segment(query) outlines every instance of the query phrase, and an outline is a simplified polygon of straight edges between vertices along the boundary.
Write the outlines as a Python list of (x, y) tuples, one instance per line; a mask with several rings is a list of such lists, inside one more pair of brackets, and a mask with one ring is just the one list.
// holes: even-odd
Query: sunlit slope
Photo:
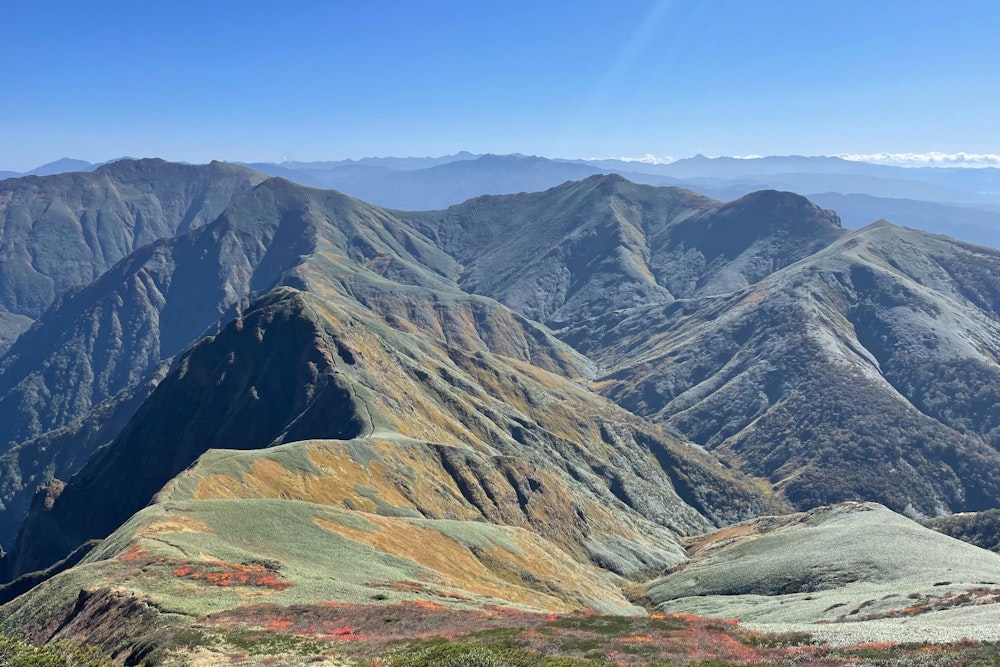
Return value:
[(391, 604), (405, 599), (472, 609), (493, 605), (556, 612), (587, 608), (628, 615), (643, 612), (624, 598), (614, 575), (577, 561), (556, 546), (531, 531), (481, 522), (392, 517), (292, 500), (239, 499), (189, 502), (165, 501), (143, 510), (107, 539), (78, 566), (59, 575), (4, 607), (2, 629), (46, 640), (62, 636), (95, 643), (120, 654), (141, 652), (143, 645), (155, 645), (158, 631), (191, 623), (204, 615), (256, 604), (319, 604), (325, 601)]
[[(85, 539), (106, 535), (201, 453), (212, 447), (252, 449), (301, 438), (348, 438), (385, 431), (457, 449), (441, 456), (443, 465), (468, 488), (468, 500), (487, 521), (557, 530), (551, 538), (576, 555), (624, 572), (666, 564), (677, 558), (672, 535), (704, 529), (706, 520), (721, 522), (748, 516), (771, 504), (754, 488), (697, 451), (672, 440), (587, 390), (584, 380), (592, 371), (587, 361), (542, 328), (491, 299), (463, 294), (450, 279), (450, 260), (388, 214), (337, 194), (303, 189), (281, 181), (264, 184), (278, 195), (305, 201), (311, 251), (281, 277), (281, 285), (247, 309), (217, 335), (200, 343), (178, 362), (118, 438), (73, 480), (51, 511), (39, 506), (22, 533), (11, 574), (45, 566)], [(149, 463), (126, 489), (118, 484), (140, 461)], [(577, 508), (573, 498), (592, 486), (596, 497)], [(543, 494), (529, 511), (519, 494)], [(608, 504), (625, 509), (621, 517)]]
[(1000, 620), (1000, 556), (934, 532), (879, 505), (849, 503), (781, 517), (766, 517), (726, 528), (691, 541), (691, 562), (648, 585), (648, 596), (658, 609), (739, 618), (744, 622), (774, 629), (808, 623), (823, 637), (906, 640), (923, 638), (905, 631), (907, 622), (926, 630), (938, 622), (942, 628), (937, 637), (950, 637), (951, 626), (974, 625), (985, 617)]
[[(752, 489), (700, 453), (643, 427), (631, 416), (568, 380), (528, 364), (482, 352), (468, 353), (414, 333), (404, 332), (371, 318), (362, 322), (311, 294), (282, 288), (214, 337), (193, 348), (159, 386), (119, 437), (72, 480), (50, 511), (38, 505), (22, 533), (15, 559), (18, 573), (45, 566), (88, 537), (102, 537), (144, 505), (170, 479), (210, 447), (257, 448), (305, 437), (354, 437), (386, 431), (430, 442), (434, 463), (464, 488), (464, 501), (486, 520), (556, 531), (551, 537), (585, 557), (604, 558), (610, 568), (626, 571), (666, 564), (678, 558), (672, 534), (696, 532), (710, 524), (692, 504), (717, 521), (765, 508)], [(735, 498), (749, 500), (734, 514), (727, 502)], [(538, 496), (533, 504), (520, 496)]]
[(881, 223), (846, 236), (804, 260), (769, 275), (751, 287), (710, 298), (695, 298), (586, 321), (565, 332), (563, 338), (593, 359), (602, 370), (593, 387), (632, 412), (671, 426), (753, 475), (767, 478), (800, 508), (843, 500), (874, 499), (898, 510), (927, 514), (992, 507), (1000, 503), (1000, 458), (996, 452), (1000, 340), (1000, 253)]
[(458, 283), (468, 291), (492, 296), (524, 315), (558, 328), (639, 306), (669, 303), (676, 299), (725, 293), (747, 286), (778, 269), (820, 249), (844, 233), (835, 214), (791, 193), (757, 192), (725, 205), (684, 189), (637, 185), (615, 175), (604, 175), (565, 184), (541, 193), (480, 197), (439, 212), (404, 214), (405, 218), (464, 265)]

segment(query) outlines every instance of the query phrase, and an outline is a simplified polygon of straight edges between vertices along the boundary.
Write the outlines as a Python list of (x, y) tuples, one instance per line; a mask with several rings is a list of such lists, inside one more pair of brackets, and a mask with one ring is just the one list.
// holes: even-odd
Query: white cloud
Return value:
[(925, 153), (884, 153), (862, 154), (839, 154), (835, 156), (848, 160), (895, 166), (912, 167), (954, 167), (977, 168), (1000, 167), (1000, 155), (993, 154), (968, 153), (962, 152), (956, 153), (929, 152)]
[(616, 160), (624, 162), (636, 162), (648, 164), (667, 164), (675, 161), (674, 157), (666, 156), (661, 156), (659, 157), (648, 153), (640, 157), (628, 156), (605, 158), (588, 158), (587, 161), (605, 160), (606, 159)]

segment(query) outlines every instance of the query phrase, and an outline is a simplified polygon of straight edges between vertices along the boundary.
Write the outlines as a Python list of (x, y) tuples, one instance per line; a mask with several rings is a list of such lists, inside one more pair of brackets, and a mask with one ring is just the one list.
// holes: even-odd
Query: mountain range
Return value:
[[(835, 157), (775, 156), (744, 158), (695, 156), (666, 163), (619, 159), (552, 159), (533, 156), (476, 154), (464, 152), (438, 157), (380, 157), (320, 162), (238, 163), (261, 172), (308, 186), (334, 189), (388, 208), (411, 210), (443, 208), (482, 194), (507, 194), (541, 190), (599, 173), (617, 173), (637, 183), (688, 188), (721, 200), (733, 200), (757, 190), (772, 189), (800, 192), (824, 207), (837, 210), (845, 227), (857, 229), (883, 218), (900, 225), (950, 236), (974, 243), (1000, 247), (1000, 170), (993, 168), (954, 168), (886, 166)], [(25, 173), (0, 172), (0, 178), (95, 170), (99, 165), (66, 158)]]
[[(530, 613), (644, 614), (644, 609), (753, 618), (745, 596), (763, 596), (756, 622), (770, 630), (804, 624), (836, 641), (874, 631), (913, 600), (963, 594), (1000, 578), (1000, 557), (919, 526), (913, 520), (1000, 506), (1000, 251), (880, 221), (851, 231), (836, 213), (792, 192), (761, 190), (725, 202), (679, 187), (640, 184), (569, 161), (462, 155), (444, 163), (283, 165), (289, 171), (382, 174), (400, 196), (457, 196), (517, 164), (517, 177), (537, 190), (557, 172), (562, 181), (540, 192), (478, 196), (439, 210), (402, 211), (229, 164), (179, 165), (157, 160), (123, 160), (86, 172), (0, 181), (0, 298), (6, 335), (0, 366), (0, 541), (5, 547), (0, 627), (41, 642), (70, 637), (96, 644), (120, 661), (167, 660), (183, 628), (218, 624), (226, 613), (251, 626), (280, 607), (420, 603), (486, 612), (498, 605)], [(881, 524), (901, 543), (919, 545), (904, 577), (884, 565), (895, 546), (873, 551), (844, 535), (873, 535)], [(882, 601), (854, 619), (832, 610), (861, 591)], [(777, 570), (766, 565), (791, 544), (796, 557)], [(735, 166), (698, 159), (706, 178)], [(726, 568), (737, 558), (749, 568), (749, 584)], [(961, 605), (939, 611), (963, 620), (973, 607)], [(456, 188), (439, 189), (442, 172)], [(964, 562), (946, 575), (941, 563)]]

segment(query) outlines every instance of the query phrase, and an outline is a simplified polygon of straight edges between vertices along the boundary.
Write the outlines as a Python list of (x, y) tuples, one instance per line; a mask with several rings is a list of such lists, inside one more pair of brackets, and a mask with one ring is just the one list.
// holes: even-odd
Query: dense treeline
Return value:
[(1000, 509), (992, 509), (980, 512), (959, 514), (926, 521), (925, 525), (932, 529), (955, 538), (995, 552), (1000, 553)]

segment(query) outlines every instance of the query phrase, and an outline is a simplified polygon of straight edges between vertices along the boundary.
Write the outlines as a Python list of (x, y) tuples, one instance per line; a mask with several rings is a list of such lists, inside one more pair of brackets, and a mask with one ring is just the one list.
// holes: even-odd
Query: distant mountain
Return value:
[[(370, 157), (357, 160), (321, 161), (317, 162), (243, 163), (239, 164), (272, 176), (282, 177), (300, 184), (329, 189), (336, 189), (361, 197), (359, 189), (372, 188), (371, 182), (397, 172), (417, 171), (461, 161), (473, 160), (480, 157), (464, 151), (453, 155), (438, 157), (386, 157), (382, 158)], [(382, 192), (376, 190), (377, 197), (370, 199), (381, 204)]]
[(484, 155), (444, 161), (429, 167), (400, 169), (389, 166), (393, 161), (364, 161), (349, 164), (333, 163), (327, 168), (317, 169), (308, 164), (298, 168), (256, 163), (247, 165), (270, 175), (279, 176), (307, 185), (338, 190), (388, 208), (418, 210), (442, 208), (482, 194), (534, 191), (598, 173), (598, 169), (585, 165), (517, 155)]
[(715, 184), (744, 182), (773, 188), (794, 187), (800, 192), (836, 191), (845, 194), (865, 194), (884, 197), (911, 196), (897, 193), (921, 183), (927, 190), (921, 194), (919, 190), (914, 190), (913, 198), (933, 201), (995, 203), (1000, 195), (1000, 168), (981, 168), (897, 167), (823, 156), (772, 156), (752, 158), (715, 157), (696, 156), (664, 164), (647, 164), (634, 162), (607, 160), (595, 162), (604, 168), (618, 171), (629, 170), (665, 176), (691, 183)]
[(381, 167), (394, 170), (410, 170), (423, 169), (453, 162), (474, 159), (481, 156), (465, 151), (456, 154), (437, 157), (367, 157), (356, 160), (347, 159), (336, 161), (326, 161), (308, 162), (288, 161), (277, 164), (281, 167), (294, 170), (316, 171), (354, 166), (362, 166)]
[(958, 190), (946, 186), (914, 179), (850, 174), (833, 174), (790, 173), (770, 175), (751, 176), (729, 179), (721, 179), (701, 177), (688, 177), (681, 179), (685, 186), (706, 191), (721, 189), (732, 195), (735, 188), (740, 194), (763, 189), (778, 189), (805, 193), (830, 192), (849, 194), (865, 194), (882, 198), (920, 199), (932, 202), (985, 204), (996, 201), (996, 197)]
[(983, 210), (962, 206), (958, 206), (908, 199), (891, 199), (860, 194), (846, 195), (836, 193), (810, 194), (810, 199), (820, 205), (837, 211), (845, 227), (853, 229), (858, 229), (881, 219), (887, 219), (895, 224), (938, 234), (943, 234), (965, 241), (1000, 249), (1000, 211)]
[(752, 158), (719, 157), (711, 158), (699, 154), (692, 157), (678, 160), (659, 166), (658, 172), (678, 177), (687, 178), (714, 178), (728, 180), (738, 179), (753, 176), (769, 176), (798, 173), (805, 174), (842, 174), (876, 176), (886, 177), (890, 174), (898, 174), (902, 168), (889, 167), (825, 156), (768, 156)]
[(97, 168), (99, 165), (82, 160), (70, 158), (61, 158), (61, 159), (51, 162), (25, 172), (0, 171), (0, 180), (11, 178), (17, 178), (25, 176), (44, 176), (74, 172), (90, 172)]
[(63, 158), (46, 164), (26, 172), (24, 175), (44, 176), (72, 172), (88, 172), (92, 171), (98, 166), (87, 161), (69, 158)]
[(618, 160), (571, 160), (534, 157), (460, 154), (437, 159), (441, 164), (423, 168), (419, 159), (370, 159), (321, 163), (247, 164), (251, 168), (313, 187), (332, 188), (383, 206), (404, 210), (440, 209), (479, 195), (537, 191), (599, 173), (617, 173), (636, 183), (687, 188), (723, 201), (733, 200), (755, 191), (773, 189), (804, 193), (841, 213), (845, 225), (854, 229), (884, 218), (900, 224), (936, 233), (945, 233), (970, 242), (1000, 247), (996, 218), (989, 206), (1000, 205), (1000, 170), (889, 167), (828, 157), (771, 157), (751, 159), (696, 157), (665, 164)]
[(169, 237), (203, 225), (217, 217), (233, 198), (264, 179), (259, 173), (220, 163), (197, 167), (170, 163), (160, 160), (122, 161), (97, 168), (91, 173), (69, 173), (43, 177), (32, 176), (0, 182), (0, 337), (0, 351), (6, 349), (31, 321), (39, 317), (60, 295), (94, 280), (131, 251), (156, 240)]

